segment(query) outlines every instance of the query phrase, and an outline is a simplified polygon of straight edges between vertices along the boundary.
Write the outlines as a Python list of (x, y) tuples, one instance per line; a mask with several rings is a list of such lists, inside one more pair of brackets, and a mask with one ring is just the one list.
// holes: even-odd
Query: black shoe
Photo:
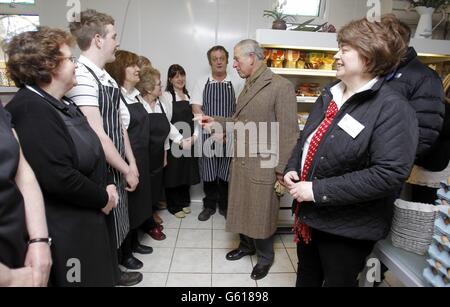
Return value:
[(119, 279), (117, 283), (117, 286), (129, 287), (132, 286), (139, 284), (143, 279), (143, 275), (141, 273), (137, 272), (123, 272), (121, 271)]
[(226, 219), (227, 215), (227, 210), (225, 209), (219, 209), (219, 214), (225, 217)]
[(247, 252), (245, 252), (239, 249), (236, 249), (226, 254), (226, 259), (230, 261), (233, 261), (238, 260), (245, 256), (250, 255), (254, 255), (255, 253), (255, 251)]
[(265, 277), (268, 273), (271, 267), (271, 265), (264, 265), (256, 264), (251, 274), (251, 278), (254, 280), (259, 280)]
[(215, 214), (216, 210), (215, 209), (205, 208), (204, 208), (200, 214), (199, 213), (198, 220), (202, 221), (206, 221), (209, 220), (210, 217)]
[(131, 257), (124, 259), (121, 263), (121, 265), (128, 269), (133, 270), (138, 270), (142, 268), (143, 267), (143, 263), (135, 257), (131, 256)]
[(143, 254), (151, 254), (153, 252), (153, 248), (149, 246), (146, 246), (141, 244), (137, 244), (132, 250), (134, 253)]

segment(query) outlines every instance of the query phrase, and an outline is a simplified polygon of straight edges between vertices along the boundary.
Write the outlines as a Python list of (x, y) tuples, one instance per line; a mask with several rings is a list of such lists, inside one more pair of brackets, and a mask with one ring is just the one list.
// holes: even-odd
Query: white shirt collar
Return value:
[(104, 80), (106, 77), (110, 77), (112, 79), (109, 75), (105, 69), (102, 69), (100, 68), (89, 59), (83, 55), (80, 55), (79, 59), (78, 60), (80, 63), (86, 66), (92, 70), (100, 80)]
[(212, 83), (226, 82), (230, 82), (232, 81), (230, 77), (230, 73), (229, 75), (228, 72), (224, 80), (223, 81), (219, 81), (214, 79), (212, 74), (209, 75), (209, 81)]
[(138, 90), (135, 88), (133, 89), (131, 93), (128, 93), (126, 89), (123, 87), (121, 87), (122, 93), (126, 99), (127, 99), (131, 101), (136, 101), (136, 96), (139, 96), (140, 94), (139, 90)]
[[(38, 95), (43, 98), (45, 98), (43, 94), (39, 92), (32, 87), (28, 85), (26, 85), (26, 88), (31, 91), (32, 91)], [(69, 102), (64, 99), (64, 96), (61, 100), (64, 104), (69, 105)]]
[[(342, 100), (345, 88), (345, 86), (343, 82), (339, 82), (339, 83), (332, 87), (330, 90), (332, 94), (334, 100), (338, 106), (339, 110), (341, 108), (343, 104), (344, 104)], [(359, 93), (370, 89), (378, 82), (379, 78), (375, 76), (375, 78), (366, 83), (365, 85), (358, 89), (355, 93)]]

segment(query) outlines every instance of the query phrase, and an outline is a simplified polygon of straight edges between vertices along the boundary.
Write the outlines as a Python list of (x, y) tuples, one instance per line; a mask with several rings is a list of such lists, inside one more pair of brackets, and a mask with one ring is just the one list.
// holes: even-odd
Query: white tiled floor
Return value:
[(163, 241), (156, 241), (145, 234), (141, 243), (154, 247), (154, 252), (149, 255), (134, 255), (145, 263), (141, 271), (144, 275), (144, 280), (138, 286), (143, 287), (260, 287), (295, 287), (297, 260), (296, 251), (292, 235), (276, 235), (275, 242), (275, 261), (268, 276), (256, 282), (250, 278), (251, 271), (256, 262), (256, 257), (245, 257), (238, 261), (230, 262), (225, 259), (226, 253), (239, 246), (239, 239), (238, 235), (225, 232), (225, 219), (217, 212), (208, 222), (200, 222), (197, 218), (202, 208), (201, 204), (194, 203), (192, 207), (192, 213), (182, 220), (176, 218), (166, 211), (159, 211), (160, 215), (164, 221), (164, 232), (168, 237)]

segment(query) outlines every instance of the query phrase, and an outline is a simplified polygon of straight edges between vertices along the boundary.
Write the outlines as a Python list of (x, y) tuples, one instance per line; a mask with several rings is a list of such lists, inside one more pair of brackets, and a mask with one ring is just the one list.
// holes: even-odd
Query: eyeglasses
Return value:
[(64, 57), (64, 59), (66, 59), (73, 63), (73, 64), (77, 64), (78, 62), (78, 61), (77, 57), (73, 56), (69, 57)]

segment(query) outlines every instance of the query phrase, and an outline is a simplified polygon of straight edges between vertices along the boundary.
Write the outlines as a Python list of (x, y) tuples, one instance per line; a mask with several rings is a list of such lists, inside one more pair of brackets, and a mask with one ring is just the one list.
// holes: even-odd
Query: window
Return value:
[(284, 13), (291, 15), (307, 16), (318, 17), (322, 17), (326, 0), (286, 0), (286, 4), (284, 7)]
[[(23, 32), (28, 31), (35, 31), (39, 25), (39, 16), (35, 15), (8, 15), (0, 14), (0, 41), (3, 42), (3, 41), (7, 42), (14, 36)], [(0, 87), (9, 86), (14, 86), (13, 82), (7, 78), (5, 61), (6, 61), (4, 53), (2, 48), (0, 48)]]
[(14, 36), (23, 32), (28, 31), (36, 31), (39, 24), (39, 16), (35, 15), (4, 15), (0, 14), (0, 39), (3, 40), (8, 41)]
[(0, 4), (30, 4), (34, 5), (35, 4), (35, 0), (0, 0)]

